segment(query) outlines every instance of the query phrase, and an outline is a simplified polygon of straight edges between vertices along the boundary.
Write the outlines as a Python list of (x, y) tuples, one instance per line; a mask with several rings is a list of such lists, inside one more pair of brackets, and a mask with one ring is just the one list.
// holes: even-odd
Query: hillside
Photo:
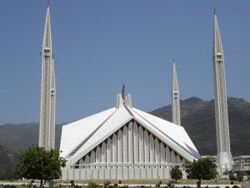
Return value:
[[(201, 154), (202, 155), (216, 155), (216, 132), (215, 121), (214, 100), (204, 101), (198, 98), (193, 97), (188, 99), (181, 101), (181, 107), (182, 125), (186, 130)], [(229, 120), (230, 127), (231, 149), (233, 156), (250, 154), (250, 103), (243, 99), (237, 98), (228, 98)], [(164, 119), (171, 120), (171, 106), (169, 105), (153, 111), (151, 113)]]
[[(11, 124), (1, 125), (0, 128), (0, 144), (1, 144), (13, 151), (17, 153), (26, 149), (32, 146), (38, 145), (38, 136), (39, 138), (38, 132), (39, 124), (37, 123), (31, 123), (27, 124)], [(56, 128), (56, 148), (59, 148), (60, 137), (61, 133), (61, 125), (57, 125)]]
[(1, 145), (0, 146), (0, 170), (4, 170), (14, 168), (16, 165), (17, 158), (17, 154), (14, 153), (10, 151), (5, 147)]
[[(186, 130), (202, 155), (216, 154), (216, 142), (215, 121), (214, 100), (206, 101), (194, 97), (181, 101), (181, 107), (182, 125)], [(230, 130), (231, 144), (231, 148), (233, 156), (240, 155), (250, 155), (250, 103), (241, 98), (228, 98)], [(0, 126), (0, 143), (12, 151), (19, 153), (20, 150), (24, 150), (33, 145), (37, 145), (38, 141), (38, 123), (29, 123), (31, 124), (5, 125)], [(171, 106), (169, 105), (150, 112), (155, 115), (168, 120), (171, 120)], [(58, 149), (59, 145), (61, 132), (61, 125), (56, 125), (56, 146)]]

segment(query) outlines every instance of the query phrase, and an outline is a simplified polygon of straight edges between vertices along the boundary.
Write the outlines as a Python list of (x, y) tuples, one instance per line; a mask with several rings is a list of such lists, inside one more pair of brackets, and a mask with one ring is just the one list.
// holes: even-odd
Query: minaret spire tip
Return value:
[(216, 8), (214, 8), (214, 15), (216, 15)]
[(50, 6), (50, 0), (47, 0), (47, 8), (51, 7)]
[(180, 106), (179, 89), (177, 75), (175, 63), (175, 58), (173, 58), (173, 68), (172, 77), (173, 75), (172, 82), (172, 90), (171, 94), (172, 102), (172, 121), (174, 124), (181, 125), (180, 107)]

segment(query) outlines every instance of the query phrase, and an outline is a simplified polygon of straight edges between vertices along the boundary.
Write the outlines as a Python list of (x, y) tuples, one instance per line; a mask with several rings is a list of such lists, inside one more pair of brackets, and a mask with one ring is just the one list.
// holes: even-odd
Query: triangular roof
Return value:
[(67, 159), (69, 164), (73, 164), (75, 163), (93, 149), (126, 124), (133, 119), (140, 124), (154, 135), (161, 140), (167, 145), (171, 147), (185, 159), (191, 161), (200, 157), (200, 156), (196, 148), (187, 134), (185, 130), (182, 126), (176, 125), (170, 122), (147, 113), (140, 110), (132, 107), (132, 102), (129, 94), (124, 101), (119, 93), (117, 101), (117, 107), (102, 112), (97, 114), (72, 123), (63, 126), (62, 130), (61, 143), (60, 150), (62, 151), (61, 156)]

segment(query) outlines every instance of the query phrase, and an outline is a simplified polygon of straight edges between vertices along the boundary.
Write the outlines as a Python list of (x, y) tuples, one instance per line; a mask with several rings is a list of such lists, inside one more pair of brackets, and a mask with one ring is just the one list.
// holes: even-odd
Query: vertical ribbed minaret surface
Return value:
[(175, 63), (175, 60), (173, 60), (173, 72), (172, 89), (171, 95), (172, 99), (172, 121), (174, 124), (181, 125), (180, 109), (180, 105), (179, 90), (177, 75)]
[(220, 34), (216, 12), (214, 12), (214, 30), (213, 53), (214, 85), (215, 105), (216, 128), (217, 144), (217, 165), (220, 175), (223, 175), (223, 172), (227, 171), (232, 169), (234, 163), (233, 162), (230, 147), (229, 127), (228, 114), (227, 98), (226, 87), (225, 75), (224, 64), (224, 53)]
[(54, 67), (54, 63), (52, 49), (51, 27), (50, 20), (50, 13), (49, 0), (48, 0), (46, 17), (44, 33), (43, 39), (42, 52), (41, 54), (42, 58), (42, 64), (41, 87), (41, 96), (40, 117), (39, 140), (39, 147), (43, 147), (47, 150), (54, 149), (55, 141), (55, 109), (56, 93), (55, 82)]

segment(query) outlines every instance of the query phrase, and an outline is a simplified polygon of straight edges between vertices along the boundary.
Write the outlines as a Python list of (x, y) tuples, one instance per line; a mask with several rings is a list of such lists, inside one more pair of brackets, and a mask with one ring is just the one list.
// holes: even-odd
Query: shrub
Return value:
[(240, 188), (236, 185), (235, 185), (231, 188)]
[(75, 188), (81, 188), (83, 187), (79, 185), (75, 185)]
[(157, 188), (161, 187), (160, 186), (160, 184), (158, 183), (154, 186)]
[(175, 179), (176, 184), (177, 182), (177, 180), (181, 179), (183, 176), (182, 172), (179, 166), (173, 166), (175, 167), (171, 168), (170, 173), (172, 179)]
[(98, 188), (99, 186), (97, 184), (90, 182), (87, 187), (90, 188)]
[(75, 187), (75, 185), (74, 180), (72, 180), (70, 181), (71, 187)]
[(169, 182), (166, 188), (175, 188), (174, 184), (170, 183)]
[(108, 181), (104, 181), (104, 186), (105, 188), (109, 186), (110, 185), (110, 181), (106, 180)]

